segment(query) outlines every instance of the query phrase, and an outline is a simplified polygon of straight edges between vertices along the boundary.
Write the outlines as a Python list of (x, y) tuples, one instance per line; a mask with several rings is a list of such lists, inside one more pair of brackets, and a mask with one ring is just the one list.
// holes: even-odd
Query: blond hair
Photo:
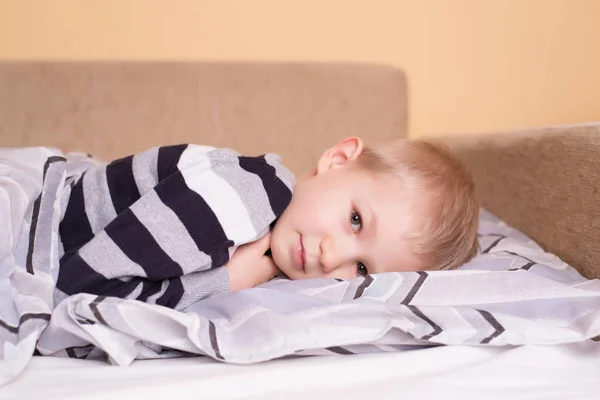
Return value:
[(408, 238), (412, 243), (413, 252), (426, 264), (426, 269), (441, 270), (454, 269), (464, 264), (477, 254), (477, 232), (479, 207), (475, 196), (473, 179), (469, 170), (444, 146), (423, 140), (412, 139), (396, 141), (377, 148), (365, 148), (357, 160), (359, 165), (371, 171), (388, 173), (400, 179), (404, 189), (415, 190), (418, 195), (424, 195), (422, 202), (426, 208), (425, 220), (419, 231), (411, 233)]

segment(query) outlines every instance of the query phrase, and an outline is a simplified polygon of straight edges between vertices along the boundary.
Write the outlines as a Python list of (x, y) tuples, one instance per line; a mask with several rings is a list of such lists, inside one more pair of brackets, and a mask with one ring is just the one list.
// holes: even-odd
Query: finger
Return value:
[(271, 233), (269, 232), (264, 236), (257, 241), (255, 242), (257, 251), (263, 254), (270, 248)]

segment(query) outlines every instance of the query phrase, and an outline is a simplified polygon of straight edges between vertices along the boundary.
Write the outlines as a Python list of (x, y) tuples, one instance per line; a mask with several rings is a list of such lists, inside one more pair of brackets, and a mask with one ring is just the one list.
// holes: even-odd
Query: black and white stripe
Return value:
[[(505, 235), (497, 234), (488, 234), (487, 237), (494, 237), (494, 239), (491, 243), (487, 245), (487, 247), (481, 250), (481, 254), (484, 254), (488, 253), (501, 243), (506, 237)], [(481, 235), (477, 235), (481, 238), (483, 236)]]
[(101, 295), (136, 299), (180, 309), (201, 298), (228, 291), (228, 277), (223, 271), (212, 272), (228, 262), (232, 249), (242, 244), (256, 240), (269, 231), (270, 226), (281, 214), (291, 199), (292, 175), (284, 166), (277, 164), (278, 156), (243, 157), (232, 150), (185, 144), (155, 148), (86, 170), (73, 185), (60, 230), (60, 236), (64, 250), (56, 289), (67, 295), (83, 292)]
[(367, 288), (372, 284), (374, 280), (372, 276), (370, 275), (366, 275), (361, 283), (358, 287), (355, 293), (354, 298), (355, 299), (357, 299), (361, 297), (364, 293)]
[[(34, 202), (29, 236), (29, 242), (26, 261), (26, 269), (29, 274), (34, 274), (34, 249), (38, 226), (38, 222), (42, 200), (44, 196), (42, 191), (38, 196)], [(49, 156), (44, 164), (42, 180), (44, 183), (49, 169), (51, 165), (57, 162), (63, 162), (67, 160), (61, 156)]]
[(332, 346), (325, 349), (333, 353), (340, 355), (352, 355), (355, 354), (351, 351), (343, 347), (339, 346)]
[(410, 304), (413, 299), (420, 289), (429, 275), (426, 272), (422, 271), (415, 272), (417, 273), (419, 277), (417, 281), (414, 283), (409, 292), (406, 296), (402, 301), (401, 304), (406, 305)]
[(481, 340), (481, 344), (487, 344), (491, 342), (495, 338), (501, 335), (506, 329), (498, 322), (496, 318), (494, 318), (490, 312), (483, 310), (477, 310), (481, 316), (485, 319), (494, 330), (490, 335), (486, 337)]
[(85, 172), (79, 181), (72, 186), (69, 199), (64, 216), (59, 227), (59, 232), (65, 255), (64, 254), (63, 259), (68, 258), (82, 246), (93, 238), (94, 234), (86, 211), (83, 184), (83, 180), (86, 176)]
[(514, 271), (523, 270), (527, 271), (535, 265), (537, 264), (536, 262), (529, 258), (524, 256), (507, 250), (503, 250), (503, 252), (522, 259), (527, 261), (525, 264), (519, 267), (510, 269), (507, 271)]
[(290, 189), (286, 184), (277, 174), (276, 168), (269, 164), (264, 156), (259, 157), (239, 157), (239, 165), (245, 170), (258, 176), (261, 180), (269, 198), (270, 203), (274, 213), (278, 216), (281, 215), (291, 200), (291, 193)]

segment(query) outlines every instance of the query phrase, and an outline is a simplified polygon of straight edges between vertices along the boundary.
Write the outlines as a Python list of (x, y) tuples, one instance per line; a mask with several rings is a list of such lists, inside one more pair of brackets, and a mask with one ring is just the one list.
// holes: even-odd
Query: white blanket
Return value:
[(135, 361), (129, 368), (107, 368), (106, 362), (49, 357), (34, 357), (29, 367), (19, 378), (0, 390), (2, 400), (42, 399), (47, 400), (156, 400), (171, 399), (184, 400), (213, 399), (294, 400), (298, 399), (357, 400), (369, 399), (518, 400), (597, 400), (600, 390), (600, 342), (587, 342), (548, 346), (491, 347), (487, 346), (444, 346), (414, 351), (359, 355), (347, 357), (291, 357), (250, 365), (223, 364), (206, 357)]
[(10, 381), (26, 367), (34, 353), (92, 359), (106, 359), (113, 364), (127, 365), (136, 359), (180, 356), (184, 353), (204, 355), (229, 363), (254, 363), (293, 354), (316, 355), (399, 351), (417, 346), (456, 345), (479, 345), (496, 346), (530, 344), (553, 344), (579, 342), (600, 335), (600, 282), (583, 278), (572, 268), (487, 213), (482, 211), (480, 233), (481, 255), (458, 271), (380, 274), (339, 282), (335, 280), (272, 281), (260, 287), (196, 302), (182, 312), (137, 301), (83, 294), (72, 295), (54, 308), (52, 297), (58, 267), (57, 230), (61, 208), (60, 196), (64, 182), (64, 167), (52, 167), (58, 153), (50, 149), (28, 149), (21, 152), (0, 153), (0, 273), (0, 385)]

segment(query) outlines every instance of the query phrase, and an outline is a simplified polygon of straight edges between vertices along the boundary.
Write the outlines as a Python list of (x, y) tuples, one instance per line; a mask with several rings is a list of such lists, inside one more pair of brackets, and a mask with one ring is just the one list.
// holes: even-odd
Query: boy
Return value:
[(57, 284), (56, 299), (80, 292), (131, 298), (179, 309), (206, 297), (257, 286), (282, 273), (291, 279), (316, 278), (350, 279), (375, 273), (457, 268), (475, 255), (478, 209), (470, 174), (449, 152), (423, 141), (402, 140), (377, 149), (366, 148), (360, 138), (347, 138), (322, 154), (313, 172), (297, 181), (273, 154), (257, 157), (243, 157), (231, 150), (189, 145), (156, 148), (98, 167), (76, 167), (69, 180), (71, 189), (64, 193), (64, 213), (59, 231), (63, 247)]

